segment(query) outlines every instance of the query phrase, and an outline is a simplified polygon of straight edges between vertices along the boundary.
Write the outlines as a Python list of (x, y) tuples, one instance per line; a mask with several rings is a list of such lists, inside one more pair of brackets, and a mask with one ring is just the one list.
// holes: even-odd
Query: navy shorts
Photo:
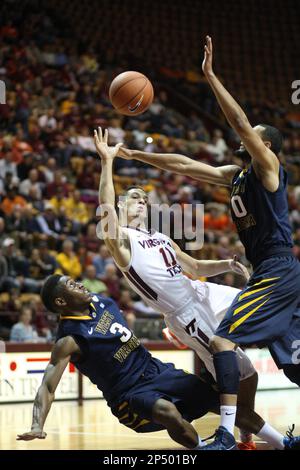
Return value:
[(268, 346), (274, 341), (283, 337), (289, 332), (294, 314), (300, 301), (300, 264), (297, 259), (292, 256), (279, 256), (267, 259), (259, 264), (248, 282), (247, 286), (237, 295), (218, 328), (215, 334), (228, 339), (237, 344), (246, 345)]
[(270, 352), (274, 361), (279, 369), (283, 368), (286, 365), (297, 365), (299, 369), (299, 375), (300, 373), (300, 304), (294, 313), (290, 327), (286, 334), (282, 337), (273, 342), (269, 347)]
[(186, 372), (182, 370), (175, 369), (174, 365), (163, 363), (156, 358), (152, 358), (147, 369), (138, 381), (124, 397), (121, 401), (111, 408), (112, 413), (117, 417), (120, 423), (139, 433), (159, 431), (165, 429), (165, 426), (155, 423), (152, 419), (152, 410), (155, 403), (158, 399), (164, 399), (173, 403), (185, 419), (190, 422), (204, 415), (209, 411), (214, 409), (219, 406), (219, 394), (208, 384), (195, 375)]

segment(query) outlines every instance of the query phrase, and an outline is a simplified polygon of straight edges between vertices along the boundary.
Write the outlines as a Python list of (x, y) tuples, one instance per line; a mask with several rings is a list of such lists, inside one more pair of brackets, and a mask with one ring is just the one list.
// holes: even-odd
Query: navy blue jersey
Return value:
[(292, 233), (289, 221), (287, 194), (287, 174), (280, 165), (279, 178), (279, 186), (276, 192), (271, 192), (264, 188), (261, 182), (256, 175), (252, 165), (248, 169), (237, 173), (233, 178), (231, 198), (231, 211), (233, 220), (236, 225), (240, 238), (245, 248), (247, 258), (252, 264), (256, 264), (258, 259), (263, 260), (265, 255), (272, 250), (290, 248), (293, 246), (292, 237)]
[(102, 392), (109, 404), (119, 398), (134, 385), (146, 369), (151, 358), (150, 354), (128, 327), (117, 305), (112, 299), (93, 294), (89, 315), (81, 316), (65, 316), (61, 318), (57, 334), (56, 341), (63, 337), (72, 336), (80, 347), (82, 355), (79, 360), (71, 359), (79, 371), (90, 379)]

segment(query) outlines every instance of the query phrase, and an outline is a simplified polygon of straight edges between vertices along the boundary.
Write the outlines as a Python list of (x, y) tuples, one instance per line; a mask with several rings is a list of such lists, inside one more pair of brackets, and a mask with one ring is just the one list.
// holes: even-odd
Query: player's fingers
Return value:
[(124, 144), (122, 143), (118, 143), (115, 147), (117, 151), (117, 153)]
[(96, 143), (99, 141), (98, 135), (96, 130), (94, 130), (94, 139)]
[(103, 142), (102, 131), (102, 129), (99, 125), (98, 129), (98, 133), (99, 141), (102, 142)]
[(105, 129), (104, 134), (104, 143), (106, 143), (107, 145), (108, 141), (108, 129)]

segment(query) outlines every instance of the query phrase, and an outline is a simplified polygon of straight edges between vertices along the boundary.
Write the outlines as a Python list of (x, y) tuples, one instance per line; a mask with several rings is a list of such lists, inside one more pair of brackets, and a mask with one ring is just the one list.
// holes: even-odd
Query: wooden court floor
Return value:
[[(35, 440), (28, 442), (15, 440), (17, 434), (30, 430), (32, 410), (32, 404), (0, 405), (0, 450), (23, 450), (28, 449), (33, 450), (37, 449), (44, 450), (92, 450), (143, 449), (148, 450), (171, 449), (180, 449), (180, 446), (171, 440), (166, 432), (162, 431), (157, 433), (139, 434), (119, 424), (117, 420), (110, 412), (104, 400), (85, 401), (83, 406), (79, 407), (76, 402), (54, 402), (46, 423), (45, 430), (48, 434), (46, 440)], [(300, 434), (300, 391), (296, 390), (271, 392), (259, 392), (257, 396), (256, 409), (266, 420), (284, 434), (290, 424), (296, 424), (295, 434)], [(207, 416), (194, 422), (195, 427), (203, 438), (213, 434), (218, 422), (218, 417), (209, 413)]]

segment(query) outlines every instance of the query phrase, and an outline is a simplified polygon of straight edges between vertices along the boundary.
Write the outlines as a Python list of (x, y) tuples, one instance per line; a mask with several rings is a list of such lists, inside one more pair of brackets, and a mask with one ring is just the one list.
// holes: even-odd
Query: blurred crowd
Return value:
[[(101, 173), (101, 164), (93, 144), (93, 129), (99, 126), (109, 129), (110, 145), (122, 142), (129, 147), (154, 152), (180, 153), (214, 165), (238, 162), (233, 154), (232, 143), (238, 143), (231, 131), (209, 126), (200, 115), (187, 109), (185, 113), (171, 106), (169, 94), (162, 86), (149, 110), (138, 118), (121, 117), (111, 106), (108, 97), (108, 87), (114, 76), (128, 67), (126, 63), (116, 64), (112, 55), (99, 56), (92, 47), (81, 49), (58, 33), (59, 27), (50, 15), (34, 13), (28, 15), (22, 25), (14, 18), (0, 20), (0, 78), (6, 82), (6, 104), (0, 106), (0, 337), (14, 341), (52, 341), (56, 326), (56, 317), (43, 309), (39, 295), (41, 285), (47, 276), (54, 273), (62, 273), (81, 280), (86, 287), (94, 292), (110, 296), (117, 301), (131, 326), (140, 327), (142, 337), (150, 334), (141, 319), (151, 319), (159, 337), (160, 328), (159, 315), (145, 304), (126, 284), (103, 243), (96, 235), (99, 178)], [(115, 185), (117, 197), (128, 185), (141, 184), (149, 194), (150, 204), (176, 203), (183, 207), (187, 204), (205, 204), (205, 242), (202, 250), (191, 250), (190, 254), (200, 259), (229, 259), (235, 254), (247, 265), (242, 246), (231, 221), (228, 208), (229, 189), (195, 181), (189, 178), (161, 171), (138, 162), (117, 159), (115, 165)], [(287, 134), (281, 159), (289, 173), (289, 192), (290, 216), (295, 242), (295, 255), (300, 258), (300, 139), (294, 132)], [(203, 90), (202, 80), (197, 81), (196, 74), (179, 79), (184, 89), (196, 94)], [(231, 272), (210, 280), (238, 287), (243, 285), (243, 280)], [(265, 116), (259, 107), (248, 104), (247, 111), (261, 121)], [(173, 83), (173, 79), (165, 68), (161, 73)], [(272, 116), (282, 116), (281, 109), (277, 110)], [(290, 128), (297, 126), (296, 116)], [(195, 227), (196, 209), (191, 228)], [(207, 104), (206, 112), (212, 111)]]

